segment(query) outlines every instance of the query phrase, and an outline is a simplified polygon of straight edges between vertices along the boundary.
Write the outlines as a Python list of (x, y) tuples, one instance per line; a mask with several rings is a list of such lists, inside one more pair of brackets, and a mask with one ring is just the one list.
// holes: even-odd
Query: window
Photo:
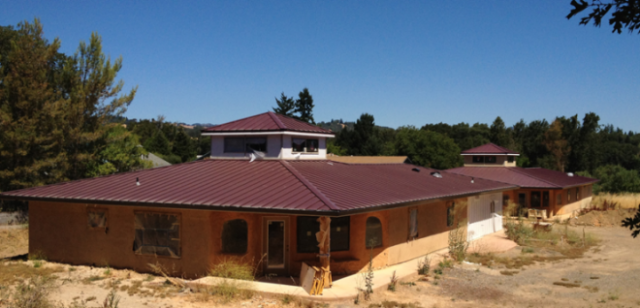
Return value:
[[(317, 216), (299, 216), (297, 219), (297, 253), (319, 253), (318, 242), (315, 235), (320, 229), (320, 227)], [(350, 242), (350, 217), (339, 217), (331, 218), (330, 229), (330, 251), (348, 251)]]
[(567, 192), (567, 202), (570, 202), (571, 200), (571, 189), (568, 189)]
[(373, 248), (377, 247), (382, 246), (382, 226), (380, 220), (376, 217), (371, 216), (367, 218), (366, 223), (366, 233), (365, 240), (366, 248)]
[(179, 215), (173, 214), (147, 213), (135, 213), (135, 237), (133, 250), (136, 254), (149, 255), (166, 256), (176, 258), (180, 258), (180, 219)]
[(292, 151), (295, 152), (314, 153), (318, 152), (318, 143), (319, 145), (318, 139), (309, 139), (293, 138), (292, 141)]
[(497, 159), (496, 161), (496, 156), (487, 156), (485, 159), (485, 163), (496, 163)]
[(578, 187), (577, 186), (575, 190), (576, 194), (576, 201), (579, 200), (580, 200), (580, 188)]
[(496, 213), (496, 208), (495, 203), (493, 200), (490, 204), (490, 212), (493, 213), (491, 214)]
[(542, 206), (545, 207), (549, 207), (550, 203), (550, 196), (548, 191), (544, 191), (542, 194)]
[(266, 144), (267, 142), (266, 137), (224, 137), (224, 153), (249, 153), (255, 150), (256, 151), (266, 152), (267, 148)]
[(88, 225), (90, 229), (106, 228), (107, 226), (107, 211), (106, 209), (102, 209), (90, 208), (92, 209), (88, 209)]
[(532, 191), (531, 194), (530, 199), (531, 197), (531, 207), (541, 207), (541, 195), (539, 191)]
[(562, 205), (562, 194), (560, 193), (559, 192), (556, 196), (556, 205)]
[(242, 219), (236, 219), (228, 221), (223, 224), (222, 237), (222, 252), (225, 253), (243, 254), (247, 252), (248, 238), (248, 226), (246, 221)]
[(418, 209), (416, 208), (411, 208), (409, 211), (409, 239), (414, 239), (418, 237)]
[(505, 207), (509, 205), (510, 200), (510, 196), (508, 195), (503, 195), (503, 206)]
[(514, 158), (513, 156), (509, 156), (508, 155), (507, 160), (509, 163), (513, 163), (514, 162)]
[(448, 207), (447, 208), (447, 225), (448, 227), (452, 227), (454, 225), (455, 215), (455, 203), (452, 202), (450, 206)]
[(473, 163), (484, 163), (484, 156), (473, 156)]

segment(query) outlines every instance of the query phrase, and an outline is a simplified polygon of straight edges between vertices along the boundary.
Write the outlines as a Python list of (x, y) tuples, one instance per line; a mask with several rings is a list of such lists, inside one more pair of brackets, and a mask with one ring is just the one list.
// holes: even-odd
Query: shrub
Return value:
[(396, 291), (396, 287), (398, 280), (397, 276), (396, 275), (396, 271), (394, 271), (392, 276), (390, 278), (390, 282), (388, 286), (388, 290), (394, 292)]
[(32, 278), (29, 282), (22, 282), (17, 285), (12, 297), (12, 300), (8, 306), (18, 308), (44, 308), (53, 307), (53, 304), (46, 299), (49, 291), (50, 278), (42, 276)]
[(209, 275), (215, 277), (227, 278), (252, 281), (254, 278), (254, 269), (252, 264), (246, 263), (238, 259), (232, 258), (227, 258), (229, 259), (224, 259), (220, 262), (212, 266), (209, 272)]
[(449, 231), (448, 240), (449, 256), (453, 259), (459, 262), (463, 261), (465, 258), (469, 247), (469, 243), (466, 239), (464, 229), (459, 227), (454, 228)]
[(426, 275), (429, 273), (430, 269), (430, 258), (427, 256), (426, 256), (422, 259), (424, 260), (418, 260), (418, 274), (421, 275)]

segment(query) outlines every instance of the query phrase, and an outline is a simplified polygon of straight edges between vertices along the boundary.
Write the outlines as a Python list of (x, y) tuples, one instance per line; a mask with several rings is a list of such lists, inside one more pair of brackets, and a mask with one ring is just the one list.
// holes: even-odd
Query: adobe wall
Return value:
[[(30, 201), (29, 207), (29, 254), (42, 253), (47, 260), (78, 265), (109, 266), (115, 268), (130, 268), (139, 272), (150, 272), (149, 264), (158, 263), (174, 274), (189, 277), (203, 276), (208, 270), (209, 264), (208, 254), (210, 250), (211, 236), (212, 232), (206, 211), (122, 206), (96, 206), (107, 209), (107, 229), (90, 229), (88, 225), (87, 210), (95, 205)], [(138, 255), (133, 252), (133, 246), (135, 234), (134, 215), (136, 211), (180, 214), (181, 232), (181, 255), (180, 259), (147, 255)]]
[[(568, 189), (556, 190), (532, 189), (520, 189), (504, 192), (503, 195), (508, 195), (511, 201), (517, 204), (518, 202), (518, 194), (522, 193), (526, 195), (526, 200), (525, 204), (526, 208), (531, 208), (531, 191), (549, 191), (550, 203), (549, 207), (539, 207), (535, 209), (547, 209), (550, 218), (557, 215), (567, 215), (578, 209), (587, 207), (591, 204), (592, 198), (592, 184), (579, 186), (580, 191), (580, 196), (579, 200), (576, 200), (576, 186)], [(558, 195), (560, 195), (560, 203), (558, 203)]]
[[(96, 207), (107, 209), (107, 230), (95, 230), (88, 227), (87, 210), (96, 206), (77, 203), (33, 202), (30, 205), (29, 253), (41, 253), (50, 261), (81, 265), (106, 266), (117, 268), (130, 268), (139, 272), (151, 272), (149, 264), (159, 263), (174, 275), (192, 278), (205, 275), (212, 265), (225, 259), (236, 258), (248, 263), (259, 264), (264, 254), (264, 218), (269, 217), (279, 217), (288, 219), (288, 238), (286, 246), (289, 263), (288, 275), (298, 277), (302, 262), (317, 262), (317, 253), (297, 253), (297, 216), (181, 209), (104, 205)], [(409, 207), (354, 215), (350, 217), (349, 250), (331, 252), (331, 265), (334, 275), (352, 274), (367, 269), (372, 251), (374, 268), (380, 268), (406, 261), (446, 247), (448, 243), (447, 202), (432, 202), (418, 205), (418, 239), (408, 240)], [(180, 214), (181, 257), (173, 258), (135, 254), (132, 249), (135, 235), (134, 215), (136, 211)], [(234, 219), (245, 219), (248, 229), (248, 241), (247, 252), (243, 254), (223, 253), (221, 234), (224, 223)], [(382, 225), (382, 246), (371, 249), (366, 248), (366, 219), (371, 216), (377, 217)], [(466, 220), (466, 206), (457, 218), (461, 221)], [(460, 199), (455, 204), (462, 205), (464, 200)]]

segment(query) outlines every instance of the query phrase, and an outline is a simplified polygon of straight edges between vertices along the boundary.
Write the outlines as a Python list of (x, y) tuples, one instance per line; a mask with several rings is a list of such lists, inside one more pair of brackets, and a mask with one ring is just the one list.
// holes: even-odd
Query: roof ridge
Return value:
[(205, 128), (204, 127), (201, 131), (205, 132), (206, 131), (213, 128), (223, 125), (234, 123), (252, 118), (254, 118), (269, 113), (269, 111), (262, 113), (247, 117), (238, 119), (232, 121), (219, 124)]
[(278, 117), (274, 112), (269, 111), (267, 113), (280, 129), (287, 129), (287, 128), (284, 124)]
[(513, 171), (520, 173), (520, 174), (528, 176), (535, 179), (546, 183), (556, 187), (564, 187), (562, 186), (557, 184), (538, 177), (525, 172), (523, 172), (521, 171), (526, 169), (519, 167), (514, 167), (516, 168), (509, 168), (514, 170)]
[(316, 187), (308, 180), (297, 170), (285, 160), (280, 160), (281, 164), (290, 172), (301, 182), (324, 203), (332, 210), (340, 210), (340, 208), (327, 197)]

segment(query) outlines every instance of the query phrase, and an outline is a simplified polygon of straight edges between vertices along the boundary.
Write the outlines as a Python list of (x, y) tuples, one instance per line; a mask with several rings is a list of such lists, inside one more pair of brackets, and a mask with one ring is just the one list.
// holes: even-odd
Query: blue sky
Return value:
[(15, 25), (20, 21), (41, 18), (47, 38), (59, 37), (63, 53), (73, 53), (81, 40), (87, 40), (93, 30), (102, 35), (104, 51), (112, 57), (123, 56), (124, 66), (119, 75), (127, 89), (138, 84), (139, 92), (126, 115), (131, 118), (152, 118), (162, 114), (168, 121), (221, 123), (271, 110), (281, 92), (294, 97), (303, 87), (308, 87), (315, 100), (314, 118), (318, 121), (342, 118), (346, 121), (356, 120), (364, 111), (373, 114), (378, 125), (393, 127), (431, 123), (490, 123), (500, 115), (509, 126), (522, 119), (528, 121), (596, 112), (604, 123), (610, 123), (627, 130), (640, 131), (639, 72), (640, 36), (635, 34), (612, 34), (609, 27), (578, 26), (578, 19), (565, 19), (571, 8), (568, 0), (506, 1), (125, 1), (7, 1), (0, 12), (0, 25)]

